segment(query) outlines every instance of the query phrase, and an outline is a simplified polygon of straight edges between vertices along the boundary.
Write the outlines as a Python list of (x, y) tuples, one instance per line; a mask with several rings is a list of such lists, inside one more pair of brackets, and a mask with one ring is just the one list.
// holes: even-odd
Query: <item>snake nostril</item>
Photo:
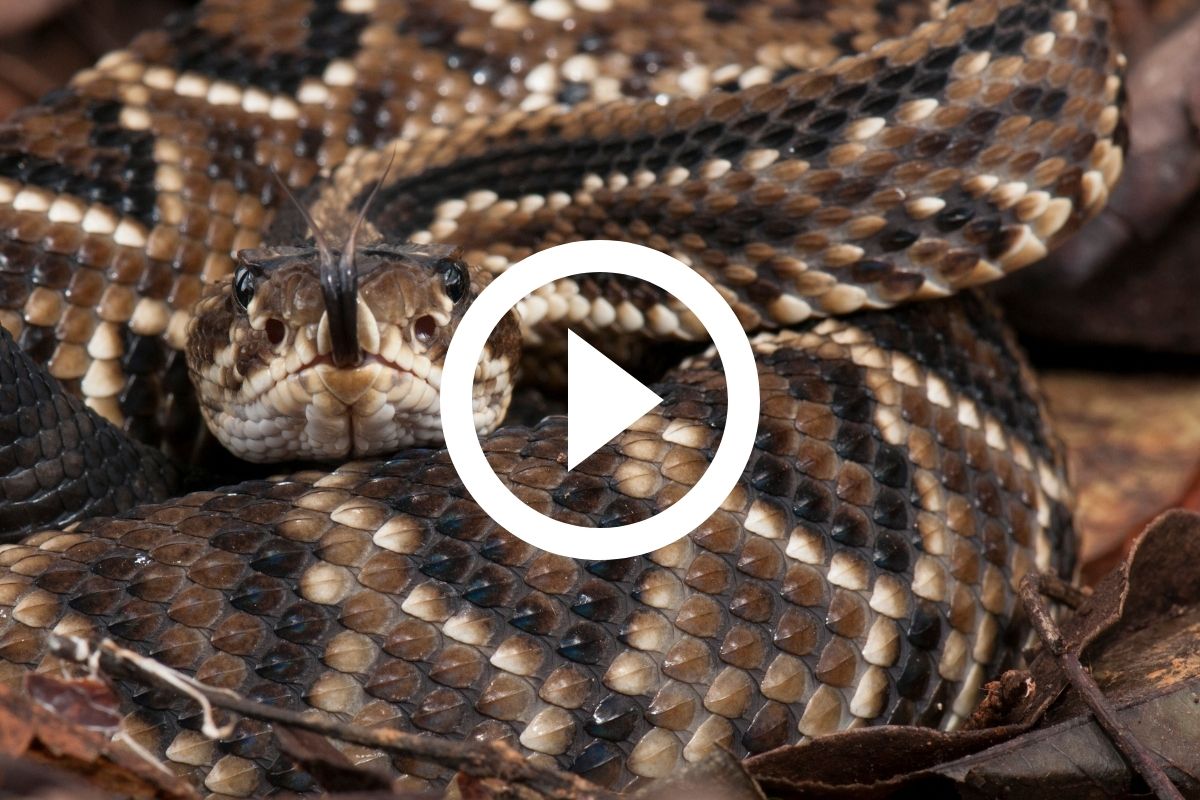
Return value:
[(414, 335), (417, 340), (422, 343), (428, 343), (434, 338), (437, 328), (437, 321), (430, 315), (424, 315), (417, 319), (414, 324)]
[(269, 318), (265, 325), (265, 331), (269, 342), (273, 345), (278, 345), (284, 341), (286, 334), (286, 330), (282, 321), (274, 318)]

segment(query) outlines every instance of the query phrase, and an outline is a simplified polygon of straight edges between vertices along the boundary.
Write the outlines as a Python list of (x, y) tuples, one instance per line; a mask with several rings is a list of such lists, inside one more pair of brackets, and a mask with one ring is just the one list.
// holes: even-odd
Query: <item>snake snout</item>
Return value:
[(321, 365), (317, 366), (317, 374), (325, 388), (339, 401), (347, 407), (354, 406), (374, 385), (382, 368), (381, 364), (377, 362), (364, 364), (350, 369), (335, 366)]

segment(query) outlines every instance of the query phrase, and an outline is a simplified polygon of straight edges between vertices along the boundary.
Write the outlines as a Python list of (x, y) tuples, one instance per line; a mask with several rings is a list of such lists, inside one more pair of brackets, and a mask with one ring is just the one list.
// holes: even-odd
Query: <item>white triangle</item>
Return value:
[(567, 389), (568, 431), (567, 470), (572, 469), (664, 400), (659, 396), (573, 332), (568, 329), (568, 385)]

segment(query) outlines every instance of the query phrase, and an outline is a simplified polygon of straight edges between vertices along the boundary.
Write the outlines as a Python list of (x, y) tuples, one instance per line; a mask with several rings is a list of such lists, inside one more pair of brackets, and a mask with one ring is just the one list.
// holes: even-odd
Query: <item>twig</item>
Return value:
[(49, 651), (62, 658), (99, 667), (112, 674), (120, 675), (174, 691), (201, 702), (259, 720), (275, 722), (311, 731), (337, 739), (427, 761), (482, 779), (494, 779), (526, 787), (554, 800), (616, 800), (617, 796), (571, 773), (534, 763), (504, 742), (474, 742), (450, 740), (383, 728), (366, 728), (263, 704), (245, 698), (231, 691), (208, 686), (107, 639), (97, 642), (78, 637), (51, 635), (48, 639)]
[(1056, 621), (1052, 617), (1044, 597), (1059, 588), (1050, 576), (1039, 574), (1029, 574), (1022, 580), (1019, 596), (1040, 639), (1057, 661), (1067, 681), (1079, 694), (1111, 741), (1160, 800), (1183, 800), (1183, 796), (1171, 781), (1151, 752), (1118, 717), (1091, 674), (1083, 667), (1078, 654), (1068, 649)]
[(1077, 587), (1053, 573), (1038, 573), (1035, 577), (1037, 584), (1036, 590), (1038, 594), (1056, 601), (1073, 610), (1078, 609), (1087, 598), (1091, 596), (1091, 589)]
[[(230, 736), (234, 730), (234, 724), (219, 726), (216, 721), (213, 708), (204, 690), (210, 688), (192, 678), (150, 659), (144, 659), (139, 666), (142, 671), (153, 678), (156, 683), (188, 697), (200, 705), (202, 712), (201, 732), (211, 739), (218, 740)], [(99, 674), (105, 653), (105, 649), (92, 647), (86, 640), (72, 637), (64, 637), (61, 642), (52, 643), (51, 648), (57, 655), (79, 663), (85, 663), (94, 677)], [(238, 695), (226, 689), (212, 689), (234, 697)], [(64, 654), (64, 648), (73, 648), (69, 654)]]

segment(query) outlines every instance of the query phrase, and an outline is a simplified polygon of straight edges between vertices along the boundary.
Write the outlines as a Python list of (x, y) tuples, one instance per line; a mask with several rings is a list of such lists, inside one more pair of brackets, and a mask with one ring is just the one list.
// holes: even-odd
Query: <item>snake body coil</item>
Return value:
[[(992, 306), (970, 291), (937, 299), (1034, 261), (1102, 205), (1121, 167), (1117, 66), (1104, 7), (1091, 0), (955, 2), (921, 25), (923, 3), (622, 3), (606, 0), (392, 4), (374, 0), (234, 4), (211, 1), (188, 18), (146, 35), (0, 130), (0, 324), (0, 354), (15, 363), (19, 348), (97, 413), (180, 456), (195, 446), (198, 415), (181, 352), (205, 282), (229, 292), (234, 250), (303, 241), (305, 224), (281, 207), (269, 170), (306, 189), (301, 199), (320, 228), (343, 235), (394, 151), (395, 162), (364, 222), (368, 239), (456, 247), (464, 262), (495, 272), (540, 247), (582, 238), (629, 238), (674, 254), (711, 279), (752, 334), (764, 397), (758, 439), (741, 484), (698, 531), (643, 558), (587, 564), (539, 552), (494, 525), (465, 494), (444, 452), (422, 450), (152, 503), (0, 548), (0, 677), (56, 667), (45, 655), (46, 632), (106, 634), (210, 684), (363, 724), (505, 739), (611, 787), (660, 776), (721, 746), (743, 754), (865, 723), (953, 724), (971, 711), (979, 685), (1018, 651), (1014, 585), (1030, 569), (1070, 570), (1072, 543), (1064, 468), (1025, 365)], [(532, 507), (566, 521), (605, 527), (645, 518), (683, 494), (712, 458), (724, 419), (724, 384), (719, 362), (700, 354), (654, 384), (665, 404), (569, 473), (562, 419), (495, 431), (484, 448), (501, 478)], [(169, 695), (130, 686), (125, 731), (223, 796), (315, 788), (312, 779), (279, 754), (262, 724), (245, 720), (221, 743), (202, 737), (194, 707)], [(637, 284), (602, 275), (546, 288), (519, 309), (527, 345), (551, 344), (568, 323), (601, 336), (691, 340), (703, 333), (687, 310)], [(59, 473), (35, 465), (84, 411), (64, 405), (6, 430), (7, 497), (58, 502)], [(239, 357), (238, 339), (200, 330), (212, 359)], [(405, 761), (393, 765), (417, 781), (446, 779), (438, 769)], [(151, 481), (121, 505), (162, 493)], [(346, 748), (357, 761), (385, 760), (381, 754)]]

